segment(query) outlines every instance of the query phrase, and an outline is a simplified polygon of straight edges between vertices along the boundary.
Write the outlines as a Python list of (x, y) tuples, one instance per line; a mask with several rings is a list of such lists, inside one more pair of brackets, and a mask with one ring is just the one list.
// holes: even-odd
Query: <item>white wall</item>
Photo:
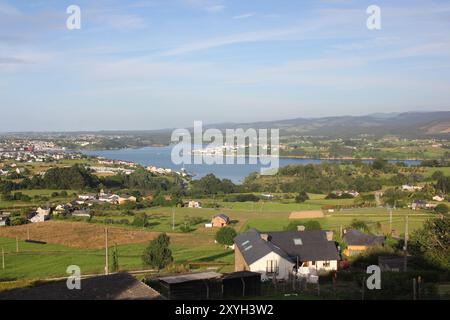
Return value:
[(331, 271), (336, 271), (338, 267), (338, 261), (336, 260), (332, 260), (328, 262), (330, 262), (330, 265), (327, 267), (324, 266), (325, 261), (316, 261), (315, 265), (313, 266), (311, 261), (308, 262), (308, 267), (310, 268), (314, 268), (318, 271), (319, 275), (321, 273), (325, 273)]
[(289, 275), (292, 271), (295, 264), (287, 260), (275, 253), (272, 252), (250, 265), (250, 271), (257, 272), (263, 274), (262, 279), (265, 279), (267, 277), (266, 274), (267, 261), (272, 260), (277, 261), (279, 269), (278, 268), (279, 272), (276, 279), (288, 279)]

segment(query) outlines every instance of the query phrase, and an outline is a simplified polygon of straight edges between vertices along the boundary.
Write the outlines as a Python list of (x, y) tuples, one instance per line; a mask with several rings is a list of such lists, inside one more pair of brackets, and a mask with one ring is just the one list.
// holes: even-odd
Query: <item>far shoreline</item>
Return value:
[[(303, 160), (334, 161), (373, 161), (377, 159), (376, 157), (362, 157), (364, 158), (356, 157), (309, 157), (305, 156), (285, 155), (279, 155), (278, 158), (281, 159), (296, 159)], [(134, 150), (138, 150), (148, 148), (165, 148), (171, 145), (150, 145), (148, 146), (132, 147), (120, 148), (98, 149), (83, 149), (65, 150), (68, 151), (72, 151), (79, 152), (85, 154), (88, 152), (100, 152), (115, 151)], [(440, 159), (416, 158), (408, 158), (404, 159), (394, 158), (382, 158), (383, 160), (388, 161), (394, 162), (411, 161), (419, 161), (438, 160)], [(214, 154), (205, 153), (201, 155), (209, 156), (213, 156)], [(228, 156), (233, 156), (232, 154)]]

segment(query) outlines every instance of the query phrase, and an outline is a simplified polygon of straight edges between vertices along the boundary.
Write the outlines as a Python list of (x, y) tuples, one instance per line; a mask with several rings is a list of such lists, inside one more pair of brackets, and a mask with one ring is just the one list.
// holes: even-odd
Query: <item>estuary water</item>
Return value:
[[(194, 175), (194, 179), (203, 177), (209, 173), (212, 173), (219, 178), (226, 178), (231, 180), (235, 183), (239, 183), (252, 172), (259, 172), (269, 166), (263, 166), (259, 164), (249, 164), (247, 159), (246, 164), (214, 164), (210, 165), (206, 164), (187, 164), (177, 165), (173, 163), (171, 158), (172, 146), (167, 146), (163, 147), (148, 147), (137, 149), (103, 150), (95, 151), (83, 151), (87, 155), (103, 157), (108, 159), (117, 160), (129, 161), (140, 164), (144, 166), (153, 166), (165, 168), (169, 168), (173, 170), (179, 171), (183, 168), (189, 173)], [(317, 164), (325, 162), (333, 163), (347, 161), (345, 160), (333, 160), (311, 159), (279, 158), (279, 167), (295, 164)], [(403, 162), (409, 165), (417, 165), (421, 161), (411, 160), (398, 161)]]

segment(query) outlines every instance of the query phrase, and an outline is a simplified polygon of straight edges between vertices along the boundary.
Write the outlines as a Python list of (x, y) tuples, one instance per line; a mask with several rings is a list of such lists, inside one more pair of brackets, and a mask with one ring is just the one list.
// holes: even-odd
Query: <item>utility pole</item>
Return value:
[(407, 214), (406, 216), (405, 223), (405, 227), (404, 244), (404, 270), (406, 273), (407, 269), (407, 258), (408, 240), (408, 232), (409, 228), (408, 223), (409, 225), (409, 218)]
[(365, 291), (366, 279), (367, 278), (363, 277), (362, 282), (362, 300), (366, 299), (365, 298)]
[(172, 210), (172, 230), (175, 230), (175, 211), (173, 207)]
[(344, 226), (340, 225), (340, 236), (341, 240), (343, 236), (343, 227)]
[(109, 273), (109, 268), (108, 261), (109, 259), (108, 254), (109, 256), (108, 249), (108, 229), (109, 228), (105, 227), (105, 274), (108, 275)]
[(27, 227), (27, 240), (30, 240), (30, 236), (29, 227)]
[(5, 269), (5, 260), (4, 253), (4, 249), (2, 246), (2, 269)]
[(390, 212), (389, 225), (390, 225), (389, 234), (392, 235), (392, 208), (390, 208)]

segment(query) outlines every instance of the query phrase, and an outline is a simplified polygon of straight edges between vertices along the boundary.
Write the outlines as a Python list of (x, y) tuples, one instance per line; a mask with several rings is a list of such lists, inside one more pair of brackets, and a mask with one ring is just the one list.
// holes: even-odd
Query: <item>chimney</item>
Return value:
[(260, 234), (261, 239), (265, 241), (270, 241), (270, 236), (268, 234), (264, 233)]
[(301, 232), (305, 231), (305, 226), (303, 225), (298, 225), (297, 227), (297, 231)]
[(332, 241), (333, 239), (333, 231), (326, 231), (326, 237), (328, 241)]

